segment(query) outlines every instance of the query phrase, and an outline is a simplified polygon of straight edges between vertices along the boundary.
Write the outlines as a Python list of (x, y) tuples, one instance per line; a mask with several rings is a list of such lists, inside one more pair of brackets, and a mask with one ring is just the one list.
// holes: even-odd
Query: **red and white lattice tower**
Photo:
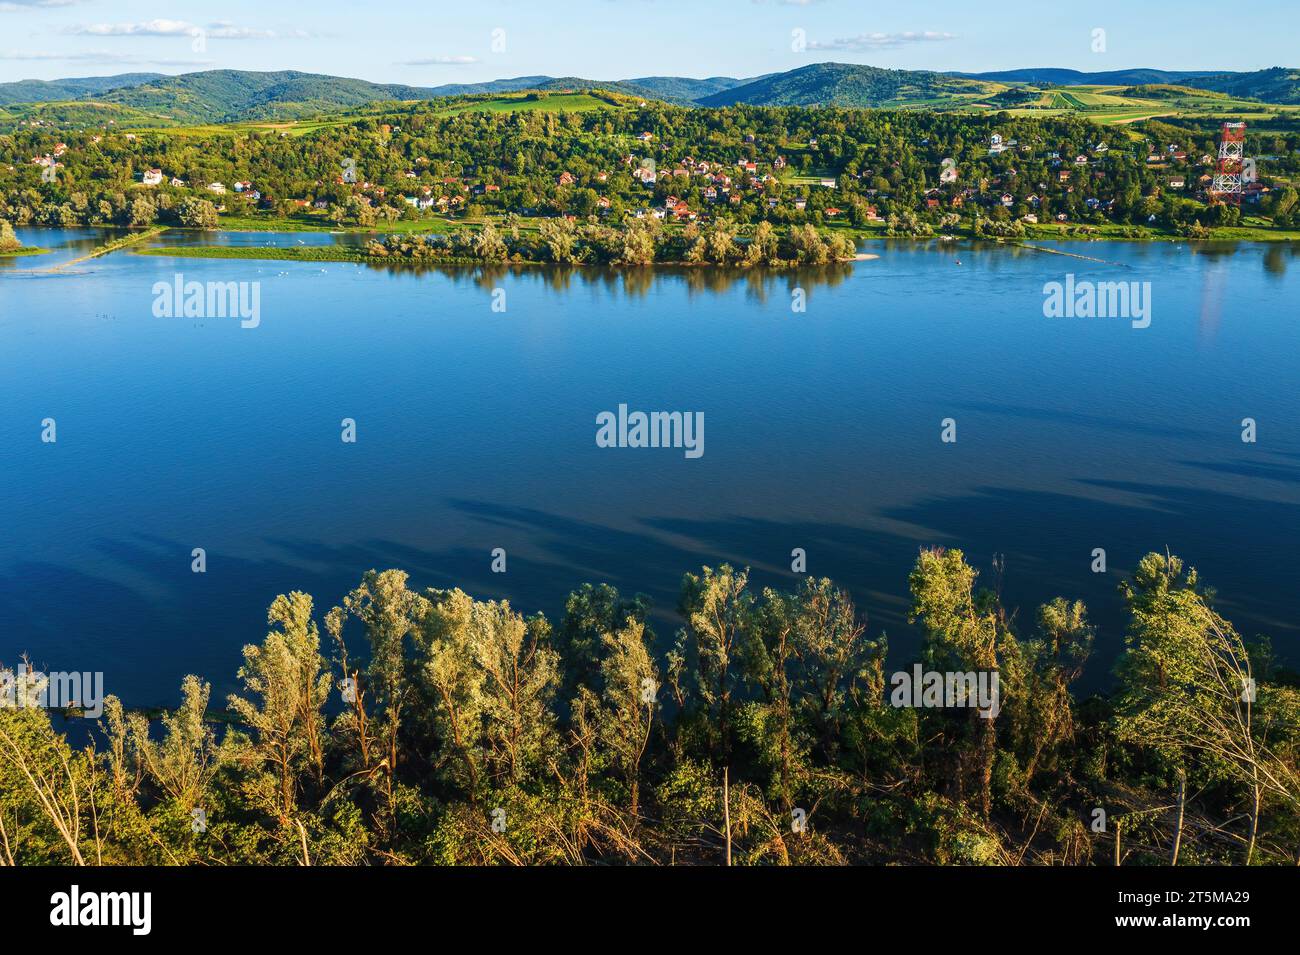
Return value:
[(1246, 126), (1245, 122), (1223, 123), (1216, 170), (1210, 190), (1212, 196), (1225, 203), (1240, 204), (1243, 190), (1244, 144)]

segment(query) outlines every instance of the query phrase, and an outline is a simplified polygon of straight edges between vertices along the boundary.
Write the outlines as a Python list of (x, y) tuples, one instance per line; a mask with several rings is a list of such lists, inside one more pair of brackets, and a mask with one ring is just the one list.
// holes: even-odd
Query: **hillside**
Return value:
[(620, 80), (597, 80), (575, 77), (559, 77), (536, 75), (469, 84), (446, 84), (428, 89), (428, 93), (437, 97), (509, 93), (527, 90), (541, 90), (604, 89), (629, 95), (661, 100), (680, 105), (692, 105), (702, 98), (754, 81), (727, 77), (711, 77), (702, 79), (668, 76), (654, 76)]
[(132, 73), (101, 77), (68, 78), (51, 81), (25, 80), (0, 84), (0, 105), (76, 100), (99, 95), (113, 89), (136, 86), (163, 78), (163, 74), (151, 73)]
[(954, 73), (946, 75), (981, 81), (1021, 84), (1063, 86), (1175, 86), (1222, 93), (1236, 97), (1254, 99), (1273, 104), (1300, 104), (1300, 70), (1275, 66), (1269, 69), (1247, 72), (1205, 71), (1172, 71), (1141, 68), (1115, 71), (1091, 72), (1052, 68), (1035, 68), (983, 73)]
[(1228, 73), (1200, 79), (1194, 85), (1200, 88), (1225, 93), (1232, 96), (1248, 97), (1275, 104), (1300, 104), (1300, 69), (1275, 67), (1269, 69), (1247, 73)]
[(162, 78), (136, 86), (112, 90), (95, 99), (183, 122), (196, 123), (267, 119), (291, 119), (388, 100), (434, 99), (431, 90), (399, 85), (381, 85), (362, 80), (288, 71), (265, 73), (229, 70), (217, 70)]
[(1111, 85), (1184, 84), (1188, 81), (1201, 76), (1217, 75), (1217, 71), (1172, 71), (1142, 68), (1096, 72), (1087, 72), (1069, 69), (1051, 68), (1026, 68), (1013, 70), (973, 73), (951, 73), (947, 75), (979, 80), (1008, 83), (1042, 85)]
[(470, 95), (499, 96), (534, 90), (552, 92), (605, 90), (627, 96), (691, 106), (719, 107), (733, 104), (923, 109), (1088, 109), (1100, 119), (1112, 114), (1118, 119), (1208, 107), (1206, 92), (1283, 108), (1300, 104), (1300, 71), (1284, 68), (1235, 73), (1137, 69), (1090, 73), (1051, 67), (972, 74), (893, 70), (854, 64), (818, 63), (785, 72), (750, 78), (650, 76), (606, 81), (570, 76), (533, 75), (476, 83), (419, 87), (292, 71), (268, 72), (217, 70), (169, 76), (146, 73), (0, 84), (0, 102), (8, 122), (15, 116), (72, 125), (112, 120), (118, 124), (157, 125), (292, 121), (399, 100), (418, 101)]
[(978, 82), (933, 72), (894, 70), (851, 64), (821, 63), (766, 77), (699, 99), (698, 104), (705, 106), (722, 106), (744, 103), (756, 105), (795, 106), (828, 105), (855, 107), (878, 107), (900, 105), (926, 105), (951, 101), (955, 96), (984, 93), (986, 87)]

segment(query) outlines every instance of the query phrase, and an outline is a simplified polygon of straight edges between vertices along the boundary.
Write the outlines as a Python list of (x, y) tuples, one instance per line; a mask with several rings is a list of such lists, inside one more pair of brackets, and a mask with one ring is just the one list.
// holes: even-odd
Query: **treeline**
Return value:
[(633, 220), (620, 228), (558, 219), (545, 221), (532, 233), (509, 221), (500, 230), (490, 222), (480, 228), (433, 235), (393, 235), (366, 245), (368, 257), (425, 262), (474, 260), (488, 263), (531, 262), (633, 266), (663, 263), (724, 265), (742, 267), (783, 267), (826, 264), (851, 260), (857, 251), (853, 240), (843, 233), (823, 233), (811, 225), (780, 230), (765, 222), (746, 230), (725, 219), (704, 227), (692, 222), (681, 230), (666, 230), (655, 220)]
[(754, 588), (745, 573), (725, 566), (684, 576), (678, 609), (684, 624), (667, 652), (657, 652), (646, 599), (587, 584), (570, 595), (559, 624), (454, 590), (414, 590), (401, 570), (373, 571), (322, 617), (304, 592), (275, 598), (265, 639), (247, 647), (225, 720), (213, 722), (209, 684), (186, 676), (179, 708), (153, 722), (110, 696), (89, 745), (75, 750), (41, 708), (0, 708), (0, 859), (13, 864), (724, 864), (940, 863), (944, 864), (1295, 863), (1300, 855), (1300, 691), (1283, 679), (1264, 643), (1247, 645), (1215, 610), (1212, 594), (1178, 558), (1150, 553), (1123, 586), (1130, 622), (1112, 696), (1077, 699), (1072, 688), (1089, 659), (1096, 633), (1082, 604), (1058, 598), (1042, 606), (1025, 632), (958, 550), (922, 550), (909, 577), (912, 617), (924, 635), (916, 662), (929, 671), (998, 674), (1001, 700), (994, 709), (896, 706), (884, 634), (872, 636), (846, 594), (827, 580), (805, 579), (792, 592)]
[[(1148, 225), (1233, 225), (1237, 209), (1206, 205), (1193, 198), (1198, 177), (1211, 171), (1199, 157), (1217, 154), (1218, 123), (1148, 121), (1120, 127), (1101, 127), (1078, 117), (986, 116), (824, 108), (734, 106), (716, 109), (686, 109), (659, 103), (578, 111), (450, 112), (445, 102), (394, 108), (388, 116), (357, 118), (298, 136), (234, 129), (97, 133), (28, 129), (0, 137), (0, 217), (19, 223), (149, 225), (149, 207), (134, 200), (154, 195), (154, 215), (165, 215), (162, 197), (209, 196), (207, 183), (249, 181), (262, 198), (223, 197), (231, 212), (266, 209), (286, 215), (320, 203), (323, 218), (366, 226), (392, 219), (420, 219), (437, 213), (411, 207), (403, 197), (448, 200), (442, 210), (458, 218), (506, 215), (599, 217), (615, 223), (643, 208), (664, 206), (670, 197), (701, 218), (721, 210), (738, 224), (821, 225), (831, 218), (860, 226), (908, 211), (932, 225), (951, 212), (959, 192), (965, 195), (963, 216), (977, 206), (993, 219), (1015, 219), (1032, 212), (1043, 221), (1062, 213), (1073, 223)], [(1258, 209), (1280, 227), (1294, 226), (1300, 211), (1293, 182), (1300, 170), (1300, 132), (1282, 129), (1249, 132), (1248, 152), (1260, 159), (1260, 174), (1277, 188)], [(730, 194), (709, 202), (706, 180), (683, 165), (687, 156), (733, 178)], [(66, 146), (51, 183), (32, 160), (55, 152), (61, 139)], [(142, 189), (140, 175), (153, 167), (163, 171), (163, 185)], [(1020, 144), (996, 156), (988, 151), (994, 133)], [(634, 178), (643, 161), (653, 162), (657, 175), (651, 187)], [(1171, 148), (1189, 158), (1149, 165), (1148, 154), (1172, 155)], [(957, 181), (940, 181), (941, 163), (954, 160)], [(1183, 190), (1168, 185), (1175, 174), (1187, 181)], [(354, 169), (356, 182), (344, 182), (343, 169)], [(1088, 167), (1074, 166), (1078, 155), (1091, 157)], [(753, 172), (739, 168), (743, 160), (757, 164)]]

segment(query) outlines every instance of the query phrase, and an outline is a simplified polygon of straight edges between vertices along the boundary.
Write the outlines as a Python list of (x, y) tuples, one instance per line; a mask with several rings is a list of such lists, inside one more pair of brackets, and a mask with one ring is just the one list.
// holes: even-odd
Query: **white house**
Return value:
[(162, 180), (162, 170), (154, 168), (145, 171), (142, 176), (142, 184), (146, 186), (155, 186), (161, 184)]

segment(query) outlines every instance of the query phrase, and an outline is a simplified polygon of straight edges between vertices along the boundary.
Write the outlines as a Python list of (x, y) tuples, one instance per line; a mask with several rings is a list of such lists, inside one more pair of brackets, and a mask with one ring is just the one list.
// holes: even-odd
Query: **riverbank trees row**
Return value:
[(327, 611), (305, 593), (282, 594), (271, 603), (265, 638), (244, 648), (238, 692), (219, 702), (199, 676), (184, 678), (180, 708), (151, 718), (110, 697), (86, 747), (74, 748), (42, 708), (0, 707), (0, 860), (16, 864), (710, 864), (861, 863), (1024, 864), (1295, 863), (1300, 855), (1300, 691), (1261, 641), (1246, 643), (1216, 610), (1212, 592), (1178, 557), (1149, 553), (1123, 586), (1130, 622), (1112, 694), (1079, 699), (1073, 688), (1089, 658), (1096, 632), (1082, 603), (1057, 597), (1021, 626), (957, 550), (921, 550), (909, 578), (911, 614), (924, 636), (916, 662), (928, 671), (998, 673), (997, 708), (894, 706), (886, 643), (830, 580), (807, 578), (790, 591), (754, 588), (746, 572), (723, 566), (685, 575), (680, 592), (681, 629), (661, 652), (645, 598), (587, 584), (571, 594), (559, 623), (455, 590), (417, 590), (401, 570), (373, 571)]

